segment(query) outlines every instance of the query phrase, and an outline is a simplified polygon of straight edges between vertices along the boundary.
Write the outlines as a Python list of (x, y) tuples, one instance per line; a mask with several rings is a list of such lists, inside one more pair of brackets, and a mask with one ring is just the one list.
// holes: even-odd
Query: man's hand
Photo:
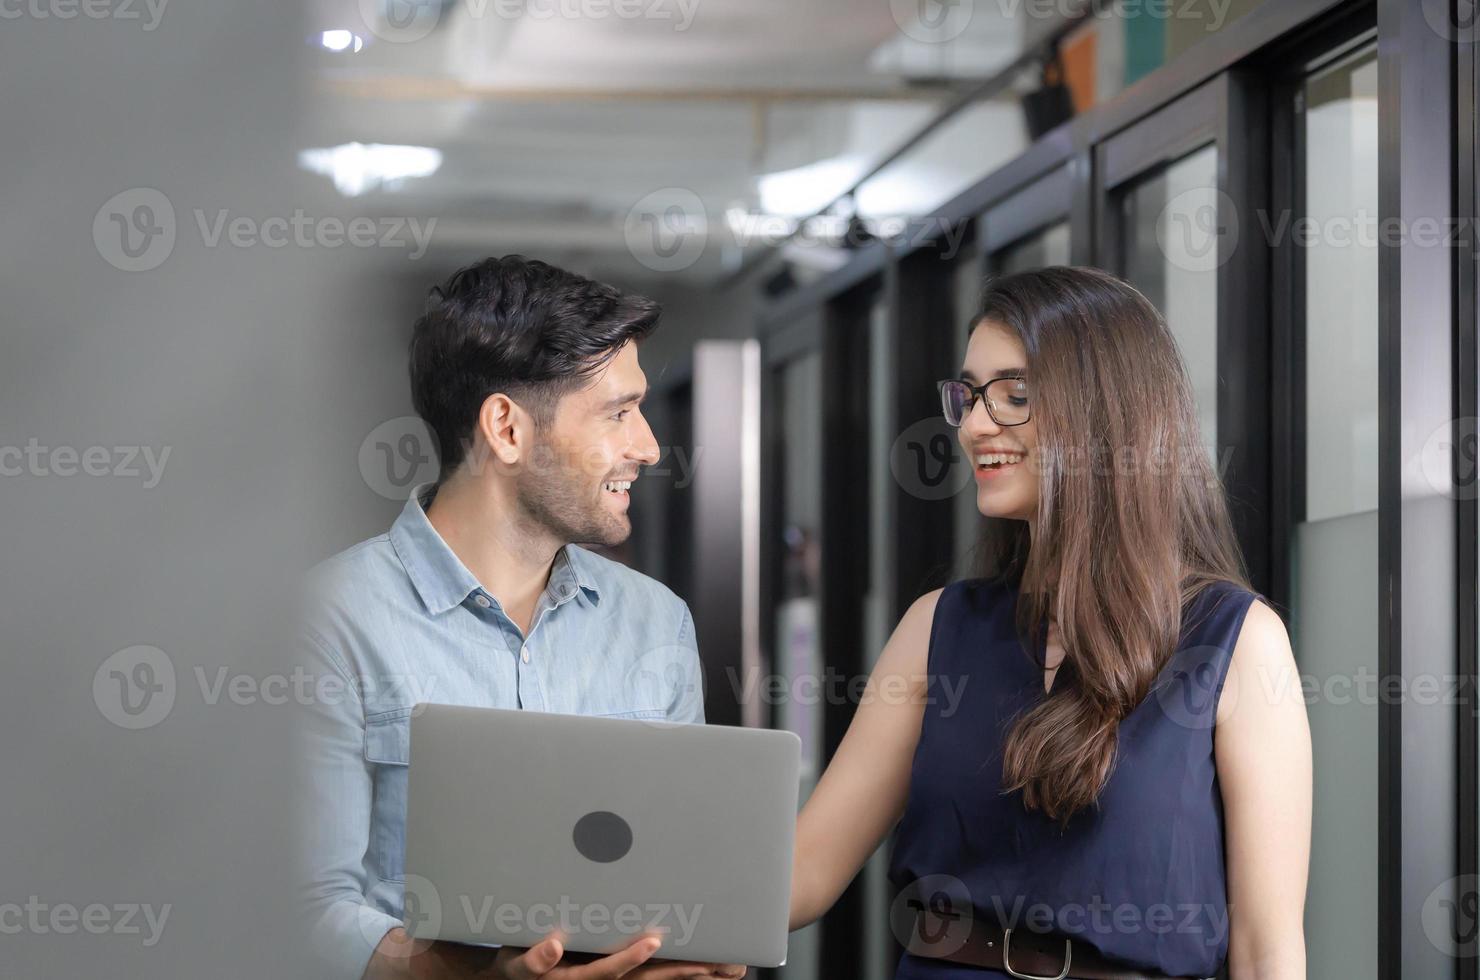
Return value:
[(452, 943), (413, 940), (401, 928), (391, 929), (375, 949), (363, 980), (619, 980), (737, 980), (747, 973), (745, 966), (658, 960), (649, 962), (660, 946), (660, 937), (651, 934), (637, 937), (627, 948), (599, 958), (585, 954), (566, 954), (562, 937), (557, 931), (530, 948), (504, 947), (496, 949)]

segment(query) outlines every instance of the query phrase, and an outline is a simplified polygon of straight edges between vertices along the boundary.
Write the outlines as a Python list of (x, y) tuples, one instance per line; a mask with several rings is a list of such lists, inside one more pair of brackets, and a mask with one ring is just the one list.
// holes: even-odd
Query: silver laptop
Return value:
[(801, 741), (790, 732), (455, 706), (421, 704), (412, 715), (405, 862), (405, 926), (413, 937), (470, 943), (529, 946), (558, 927), (572, 951), (604, 953), (623, 948), (644, 930), (657, 929), (665, 938), (655, 957), (767, 967), (785, 963)]

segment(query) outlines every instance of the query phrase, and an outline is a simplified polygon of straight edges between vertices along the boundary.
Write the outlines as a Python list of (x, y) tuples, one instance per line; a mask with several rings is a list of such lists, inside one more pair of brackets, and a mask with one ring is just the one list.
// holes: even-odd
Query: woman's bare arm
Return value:
[(1311, 838), (1312, 790), (1311, 738), (1301, 684), (1284, 624), (1273, 610), (1256, 599), (1248, 611), (1234, 651), (1217, 710), (1215, 758), (1224, 803), (1230, 931), (1229, 964), (1232, 980), (1294, 980), (1306, 977), (1303, 921)]
[(831, 907), (902, 814), (907, 794), (912, 760), (919, 735), (927, 689), (927, 653), (934, 613), (940, 589), (919, 598), (904, 615), (876, 663), (849, 729), (798, 819), (789, 928), (794, 930), (811, 923)]

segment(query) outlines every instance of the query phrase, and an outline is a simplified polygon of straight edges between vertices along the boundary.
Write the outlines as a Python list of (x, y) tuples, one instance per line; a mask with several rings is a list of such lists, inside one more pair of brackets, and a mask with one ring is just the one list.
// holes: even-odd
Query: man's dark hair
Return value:
[(445, 284), (431, 289), (425, 313), (416, 321), (410, 346), (410, 375), (413, 404), (438, 441), (442, 479), (450, 476), (466, 457), (481, 404), (493, 393), (503, 392), (531, 413), (538, 425), (548, 424), (561, 397), (589, 382), (626, 342), (642, 340), (656, 328), (661, 310), (656, 302), (519, 255), (489, 258), (455, 272)]

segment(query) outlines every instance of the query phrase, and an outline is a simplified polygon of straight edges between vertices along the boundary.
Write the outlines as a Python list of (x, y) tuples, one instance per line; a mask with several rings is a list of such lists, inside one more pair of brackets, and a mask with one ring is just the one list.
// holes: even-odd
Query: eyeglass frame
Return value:
[[(1010, 375), (990, 379), (980, 385), (973, 385), (964, 378), (943, 379), (937, 382), (937, 390), (942, 404), (942, 414), (948, 424), (958, 427), (964, 423), (974, 409), (978, 399), (982, 402), (994, 423), (1002, 427), (1009, 427), (1024, 424), (1031, 420), (1031, 405), (1028, 410), (1028, 417), (1019, 422), (1002, 422), (996, 415), (992, 401), (987, 394), (987, 390), (991, 385), (1000, 381), (1025, 381), (1026, 377), (1019, 375)], [(963, 412), (960, 422), (952, 423), (945, 412), (944, 393), (944, 385), (953, 384), (964, 384), (972, 392), (972, 398)]]

